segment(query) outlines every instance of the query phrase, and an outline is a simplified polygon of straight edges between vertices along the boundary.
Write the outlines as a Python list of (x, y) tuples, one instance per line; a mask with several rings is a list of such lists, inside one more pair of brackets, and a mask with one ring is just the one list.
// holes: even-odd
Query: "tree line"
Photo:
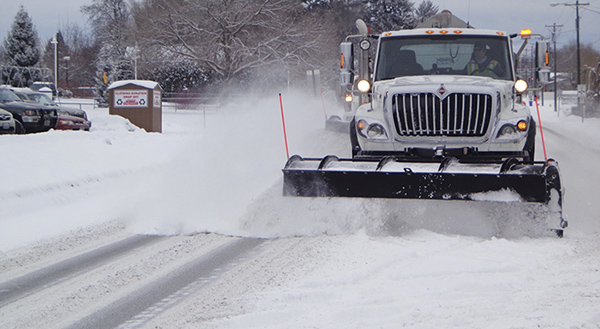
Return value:
[[(90, 5), (82, 6), (80, 11), (89, 19), (91, 31), (75, 25), (62, 27), (56, 34), (59, 86), (65, 89), (81, 86), (93, 86), (96, 96), (106, 98), (106, 87), (115, 81), (134, 78), (157, 81), (166, 92), (208, 91), (213, 92), (264, 88), (305, 83), (307, 70), (320, 69), (323, 84), (333, 87), (338, 85), (339, 44), (347, 35), (356, 33), (355, 22), (359, 17), (366, 22), (373, 34), (388, 30), (409, 29), (438, 12), (440, 8), (430, 0), (424, 0), (417, 6), (411, 0), (144, 0), (138, 1), (116, 0), (93, 0)], [(54, 73), (55, 46), (49, 39), (41, 46), (32, 22), (25, 8), (21, 7), (9, 32), (0, 49), (0, 63), (3, 67), (38, 68), (8, 73), (2, 70), (2, 83), (25, 84), (42, 79), (51, 80)], [(584, 47), (584, 51), (594, 51), (592, 47)]]
[[(319, 68), (326, 83), (337, 83), (338, 44), (347, 34), (355, 33), (354, 21), (360, 17), (367, 22), (375, 34), (384, 30), (411, 28), (424, 19), (436, 13), (439, 9), (429, 0), (425, 0), (418, 7), (408, 0), (151, 0), (136, 1), (116, 0), (93, 0), (91, 4), (81, 8), (82, 14), (87, 16), (92, 27), (90, 32), (78, 26), (65, 26), (56, 33), (59, 86), (65, 88), (77, 86), (93, 86), (98, 97), (106, 97), (106, 86), (114, 81), (137, 78), (158, 81), (167, 92), (258, 88), (289, 83), (304, 83), (306, 70)], [(54, 74), (55, 46), (49, 39), (42, 48), (33, 24), (25, 8), (21, 7), (0, 51), (0, 63), (6, 66), (46, 68), (50, 75)], [(39, 79), (50, 79), (41, 70), (37, 76), (14, 77), (2, 76), (3, 82), (26, 84)]]

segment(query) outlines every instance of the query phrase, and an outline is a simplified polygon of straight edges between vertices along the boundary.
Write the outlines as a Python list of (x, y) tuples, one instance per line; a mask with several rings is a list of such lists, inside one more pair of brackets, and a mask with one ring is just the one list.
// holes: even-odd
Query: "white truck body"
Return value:
[[(534, 124), (527, 106), (522, 104), (514, 89), (516, 78), (511, 40), (507, 34), (497, 31), (466, 28), (426, 28), (421, 29), (387, 32), (380, 35), (372, 79), (371, 102), (364, 104), (357, 109), (355, 116), (356, 138), (353, 143), (353, 154), (357, 156), (377, 156), (385, 154), (399, 156), (484, 156), (494, 158), (520, 157), (530, 162), (533, 158), (533, 138), (535, 131), (529, 131)], [(497, 72), (488, 70), (471, 75), (466, 68), (470, 61), (476, 44), (485, 44), (488, 57), (497, 62)]]
[[(562, 217), (562, 187), (558, 165), (553, 159), (534, 161), (535, 123), (521, 97), (527, 86), (526, 82), (516, 78), (511, 38), (503, 32), (475, 29), (444, 10), (413, 30), (386, 32), (378, 36), (369, 35), (363, 23), (358, 25), (360, 34), (348, 37), (340, 46), (341, 56), (340, 80), (343, 91), (360, 99), (359, 108), (347, 106), (354, 115), (350, 125), (350, 138), (352, 146), (352, 158), (346, 159), (331, 155), (320, 158), (304, 158), (298, 154), (289, 158), (283, 170), (283, 194), (288, 196), (399, 199), (460, 200), (495, 202), (480, 195), (507, 191), (516, 197), (510, 202), (522, 203), (524, 212), (508, 215), (521, 221), (530, 218), (541, 225), (542, 232), (553, 232), (560, 237), (568, 223)], [(360, 49), (358, 65), (353, 65), (356, 46)], [(370, 48), (372, 39), (378, 39), (377, 51)]]

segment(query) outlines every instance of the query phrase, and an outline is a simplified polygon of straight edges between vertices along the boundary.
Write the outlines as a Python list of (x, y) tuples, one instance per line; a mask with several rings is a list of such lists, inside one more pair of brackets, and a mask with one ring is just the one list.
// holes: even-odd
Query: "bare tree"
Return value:
[(134, 15), (139, 37), (145, 47), (151, 47), (158, 56), (189, 59), (211, 70), (217, 78), (228, 83), (245, 79), (250, 73), (260, 69), (263, 73), (284, 68), (306, 66), (316, 57), (323, 40), (323, 35), (319, 29), (324, 27), (309, 16), (303, 16), (303, 9), (299, 2), (284, 0), (224, 0), (180, 1), (156, 0), (142, 8)]
[[(565, 72), (570, 74), (572, 78), (570, 88), (576, 89), (576, 82), (577, 70), (575, 57), (577, 52), (577, 45), (575, 40), (571, 40), (569, 43), (558, 49), (557, 56), (557, 68), (559, 72)], [(587, 71), (598, 67), (600, 63), (600, 52), (594, 48), (592, 44), (581, 44), (580, 47), (582, 63), (581, 70), (582, 83), (587, 82)]]
[(131, 45), (131, 41), (130, 32), (132, 27), (131, 22), (131, 17), (128, 5), (125, 0), (93, 0), (91, 5), (82, 7), (82, 12), (88, 15), (92, 24), (99, 49), (96, 64), (95, 89), (95, 94), (104, 101), (108, 100), (107, 86), (112, 82), (125, 79), (130, 79), (134, 77), (133, 68), (131, 64), (131, 59), (127, 57), (127, 46)]
[(76, 25), (66, 25), (61, 28), (61, 34), (69, 52), (65, 55), (70, 57), (69, 61), (64, 63), (64, 69), (68, 71), (68, 75), (69, 83), (66, 85), (67, 71), (64, 75), (66, 87), (83, 86), (92, 86), (94, 83), (94, 77), (96, 69), (95, 63), (98, 52), (98, 45), (90, 32)]

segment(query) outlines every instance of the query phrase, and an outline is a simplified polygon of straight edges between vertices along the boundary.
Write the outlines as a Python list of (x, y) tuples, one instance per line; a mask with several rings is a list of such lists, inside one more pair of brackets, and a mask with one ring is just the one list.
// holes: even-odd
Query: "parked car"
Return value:
[(59, 112), (58, 117), (57, 123), (54, 129), (59, 130), (80, 130), (89, 131), (91, 127), (91, 122), (80, 117), (66, 114)]
[(52, 92), (53, 97), (57, 97), (58, 93), (57, 89), (54, 83), (50, 82), (46, 82), (36, 81), (38, 82), (33, 82), (31, 86), (30, 85), (30, 89), (34, 91), (38, 91), (43, 88), (49, 88)]
[(42, 103), (25, 102), (14, 93), (6, 86), (0, 86), (0, 107), (11, 113), (15, 121), (15, 127), (16, 133), (31, 133), (48, 131), (56, 126), (57, 118), (57, 112), (56, 108), (43, 105)]
[(15, 121), (11, 113), (5, 110), (0, 108), (0, 134), (10, 134), (15, 133)]
[(60, 105), (53, 101), (51, 97), (46, 93), (35, 91), (31, 89), (27, 88), (18, 88), (14, 87), (10, 89), (24, 101), (30, 101), (40, 103), (47, 106), (55, 107), (59, 113), (62, 113), (83, 118), (83, 119), (87, 120), (87, 113), (83, 110), (75, 108), (65, 107)]

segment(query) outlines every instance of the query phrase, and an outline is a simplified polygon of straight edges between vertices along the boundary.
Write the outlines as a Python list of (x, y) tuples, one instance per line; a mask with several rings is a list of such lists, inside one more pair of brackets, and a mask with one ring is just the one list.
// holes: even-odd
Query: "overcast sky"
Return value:
[[(499, 30), (514, 33), (523, 28), (530, 28), (535, 33), (542, 34), (545, 38), (550, 38), (550, 28), (545, 25), (564, 25), (558, 30), (557, 43), (564, 44), (575, 39), (575, 7), (562, 5), (566, 3), (574, 5), (575, 1), (563, 1), (561, 5), (553, 7), (549, 3), (558, 3), (560, 1), (534, 0), (433, 0), (434, 4), (438, 5), (440, 9), (448, 9), (463, 20), (468, 21), (475, 27)], [(20, 5), (24, 6), (32, 19), (41, 41), (45, 44), (60, 27), (76, 24), (83, 28), (88, 28), (86, 18), (80, 11), (81, 6), (91, 4), (92, 0), (0, 0), (2, 3), (0, 13), (0, 40), (4, 40), (11, 27)], [(579, 3), (590, 3), (586, 6), (580, 6), (580, 16), (581, 20), (580, 31), (582, 42), (593, 44), (596, 49), (600, 49), (600, 0), (584, 0)], [(416, 7), (422, 0), (414, 0)]]
[[(551, 27), (546, 26), (555, 24), (564, 26), (557, 28), (557, 43), (564, 44), (576, 39), (575, 17), (576, 19), (575, 1), (547, 0), (480, 0), (476, 1), (466, 0), (433, 0), (434, 4), (438, 5), (440, 9), (445, 8), (451, 10), (453, 14), (470, 23), (477, 28), (496, 29), (511, 33), (519, 32), (522, 28), (529, 28), (534, 33), (540, 34), (549, 39), (551, 35)], [(580, 6), (579, 14), (580, 18), (580, 34), (581, 42), (593, 44), (595, 48), (600, 50), (600, 0), (579, 0)], [(558, 3), (558, 6), (551, 6), (552, 3)], [(582, 6), (583, 2), (590, 5)], [(416, 0), (417, 5), (421, 0)], [(568, 3), (572, 6), (564, 6)]]
[(31, 18), (40, 39), (44, 44), (62, 27), (75, 24), (87, 29), (86, 17), (80, 12), (81, 6), (91, 4), (92, 0), (0, 0), (1, 5), (0, 16), (0, 40), (4, 40), (11, 28), (20, 6), (23, 5)]

